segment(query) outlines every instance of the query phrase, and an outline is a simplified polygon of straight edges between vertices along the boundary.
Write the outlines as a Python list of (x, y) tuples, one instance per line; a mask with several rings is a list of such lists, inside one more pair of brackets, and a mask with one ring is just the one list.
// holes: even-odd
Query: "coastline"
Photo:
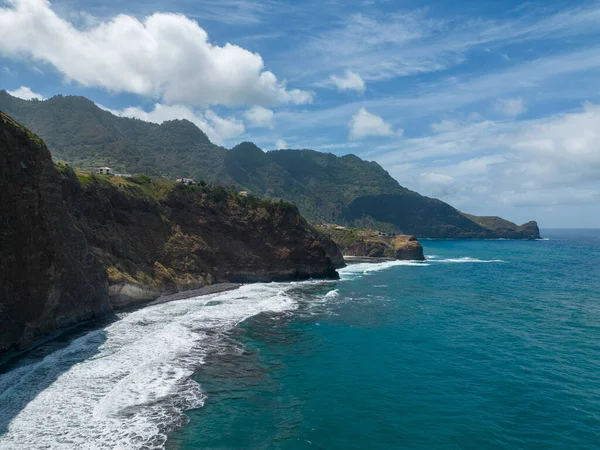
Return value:
[(139, 307), (146, 307), (170, 302), (180, 300), (220, 293), (240, 288), (244, 284), (238, 283), (233, 283), (225, 282), (223, 283), (217, 283), (196, 289), (182, 291), (172, 294), (164, 295), (143, 305)]
[[(106, 324), (117, 320), (115, 313), (124, 312), (128, 313), (136, 311), (152, 306), (195, 297), (199, 297), (238, 289), (244, 284), (224, 282), (225, 283), (217, 283), (200, 288), (182, 291), (175, 293), (161, 296), (153, 300), (115, 309), (111, 313), (72, 325), (61, 329), (40, 338), (35, 341), (32, 345), (25, 349), (5, 354), (0, 356), (0, 374), (5, 369), (10, 367), (21, 358), (47, 344), (51, 343), (71, 334), (75, 337), (80, 330), (86, 330), (90, 325), (97, 324), (99, 329), (100, 324)], [(69, 344), (66, 341), (64, 345)]]

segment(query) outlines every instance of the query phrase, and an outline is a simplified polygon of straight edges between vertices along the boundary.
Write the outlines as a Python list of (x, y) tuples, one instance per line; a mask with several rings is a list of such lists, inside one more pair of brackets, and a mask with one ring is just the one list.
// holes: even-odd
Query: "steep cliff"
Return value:
[(187, 186), (142, 175), (129, 179), (78, 173), (65, 164), (53, 164), (48, 149), (39, 138), (4, 114), (0, 113), (0, 282), (0, 353), (25, 348), (37, 338), (63, 327), (105, 314), (115, 309), (154, 299), (161, 295), (179, 292), (221, 282), (245, 282), (299, 280), (311, 278), (338, 278), (334, 262), (340, 253), (336, 246), (313, 229), (292, 204), (239, 195), (236, 191), (218, 186)]
[(84, 234), (77, 229), (63, 201), (60, 175), (54, 168), (49, 151), (40, 139), (5, 115), (0, 112), (0, 352), (21, 349), (31, 344), (36, 338), (60, 328), (110, 311), (106, 272), (90, 252)]
[(90, 175), (77, 175), (67, 167), (63, 170), (66, 199), (70, 212), (90, 243), (92, 251), (108, 270), (111, 300), (115, 307), (151, 299), (160, 295), (196, 288), (217, 282), (249, 282), (299, 280), (311, 278), (338, 278), (334, 264), (323, 247), (321, 238), (299, 213), (296, 207), (288, 203), (238, 195), (235, 191), (218, 186), (186, 186), (144, 176), (128, 179)]

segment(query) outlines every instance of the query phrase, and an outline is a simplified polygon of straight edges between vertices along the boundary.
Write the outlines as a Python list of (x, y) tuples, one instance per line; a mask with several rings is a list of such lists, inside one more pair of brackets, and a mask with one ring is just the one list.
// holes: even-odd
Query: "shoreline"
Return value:
[(197, 297), (220, 293), (240, 288), (244, 284), (240, 283), (233, 283), (226, 282), (222, 283), (217, 283), (210, 285), (204, 286), (200, 288), (182, 291), (175, 293), (161, 296), (147, 303), (139, 306), (141, 308), (181, 300)]
[[(220, 293), (240, 288), (244, 284), (224, 282), (205, 286), (200, 288), (182, 291), (176, 293), (164, 295), (149, 301), (121, 308), (117, 308), (105, 315), (87, 320), (55, 331), (38, 339), (29, 347), (25, 349), (8, 353), (0, 356), (0, 374), (3, 373), (22, 358), (31, 353), (38, 350), (45, 345), (69, 336), (69, 335), (76, 336), (80, 331), (88, 329), (99, 328), (101, 324), (111, 323), (118, 319), (115, 313), (129, 313), (146, 308), (150, 306), (162, 304), (180, 300)], [(98, 325), (96, 328), (94, 324)]]

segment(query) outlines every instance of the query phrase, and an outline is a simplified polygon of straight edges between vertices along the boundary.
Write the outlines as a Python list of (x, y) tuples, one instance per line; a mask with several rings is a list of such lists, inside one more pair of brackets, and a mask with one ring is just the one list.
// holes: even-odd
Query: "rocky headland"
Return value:
[(221, 283), (303, 280), (310, 278), (337, 278), (336, 265), (340, 266), (339, 253), (335, 244), (312, 228), (291, 203), (241, 195), (231, 188), (205, 186), (187, 186), (142, 175), (131, 178), (111, 177), (78, 172), (66, 165), (53, 163), (49, 152), (42, 140), (6, 115), (0, 114), (0, 330), (0, 354), (28, 347), (37, 339), (64, 327), (107, 314), (116, 309), (147, 302), (163, 296)]
[(425, 260), (423, 248), (415, 236), (409, 235), (397, 235), (387, 234), (374, 230), (349, 228), (337, 225), (329, 224), (316, 225), (316, 229), (325, 236), (333, 240), (345, 257), (351, 257), (384, 258), (400, 260)]

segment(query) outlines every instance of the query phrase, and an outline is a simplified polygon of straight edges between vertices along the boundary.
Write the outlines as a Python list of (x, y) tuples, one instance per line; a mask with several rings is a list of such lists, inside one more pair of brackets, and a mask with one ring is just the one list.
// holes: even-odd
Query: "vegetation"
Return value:
[[(169, 178), (190, 177), (213, 185), (236, 186), (257, 196), (283, 200), (297, 205), (301, 213), (310, 221), (322, 221), (429, 237), (489, 238), (505, 236), (507, 227), (495, 228), (486, 220), (478, 220), (463, 214), (444, 202), (422, 196), (401, 186), (378, 163), (365, 161), (354, 155), (337, 156), (310, 150), (280, 150), (265, 153), (251, 142), (244, 142), (229, 150), (213, 144), (201, 130), (186, 120), (167, 121), (160, 125), (112, 115), (85, 98), (56, 96), (45, 101), (23, 101), (0, 90), (0, 108), (38, 133), (45, 140), (55, 159), (67, 160), (72, 166), (87, 169), (108, 165), (118, 172), (144, 173), (151, 177)], [(539, 233), (535, 224), (522, 227), (512, 224), (511, 237), (538, 237)], [(131, 181), (148, 195), (166, 195), (155, 193), (157, 187), (138, 177)], [(206, 190), (207, 196), (222, 200), (231, 195), (230, 191)], [(92, 181), (83, 177), (82, 182)]]
[(344, 255), (379, 257), (395, 258), (395, 251), (392, 242), (394, 235), (382, 233), (371, 229), (357, 228), (348, 228), (335, 225), (314, 225), (317, 230), (328, 237), (336, 243)]

